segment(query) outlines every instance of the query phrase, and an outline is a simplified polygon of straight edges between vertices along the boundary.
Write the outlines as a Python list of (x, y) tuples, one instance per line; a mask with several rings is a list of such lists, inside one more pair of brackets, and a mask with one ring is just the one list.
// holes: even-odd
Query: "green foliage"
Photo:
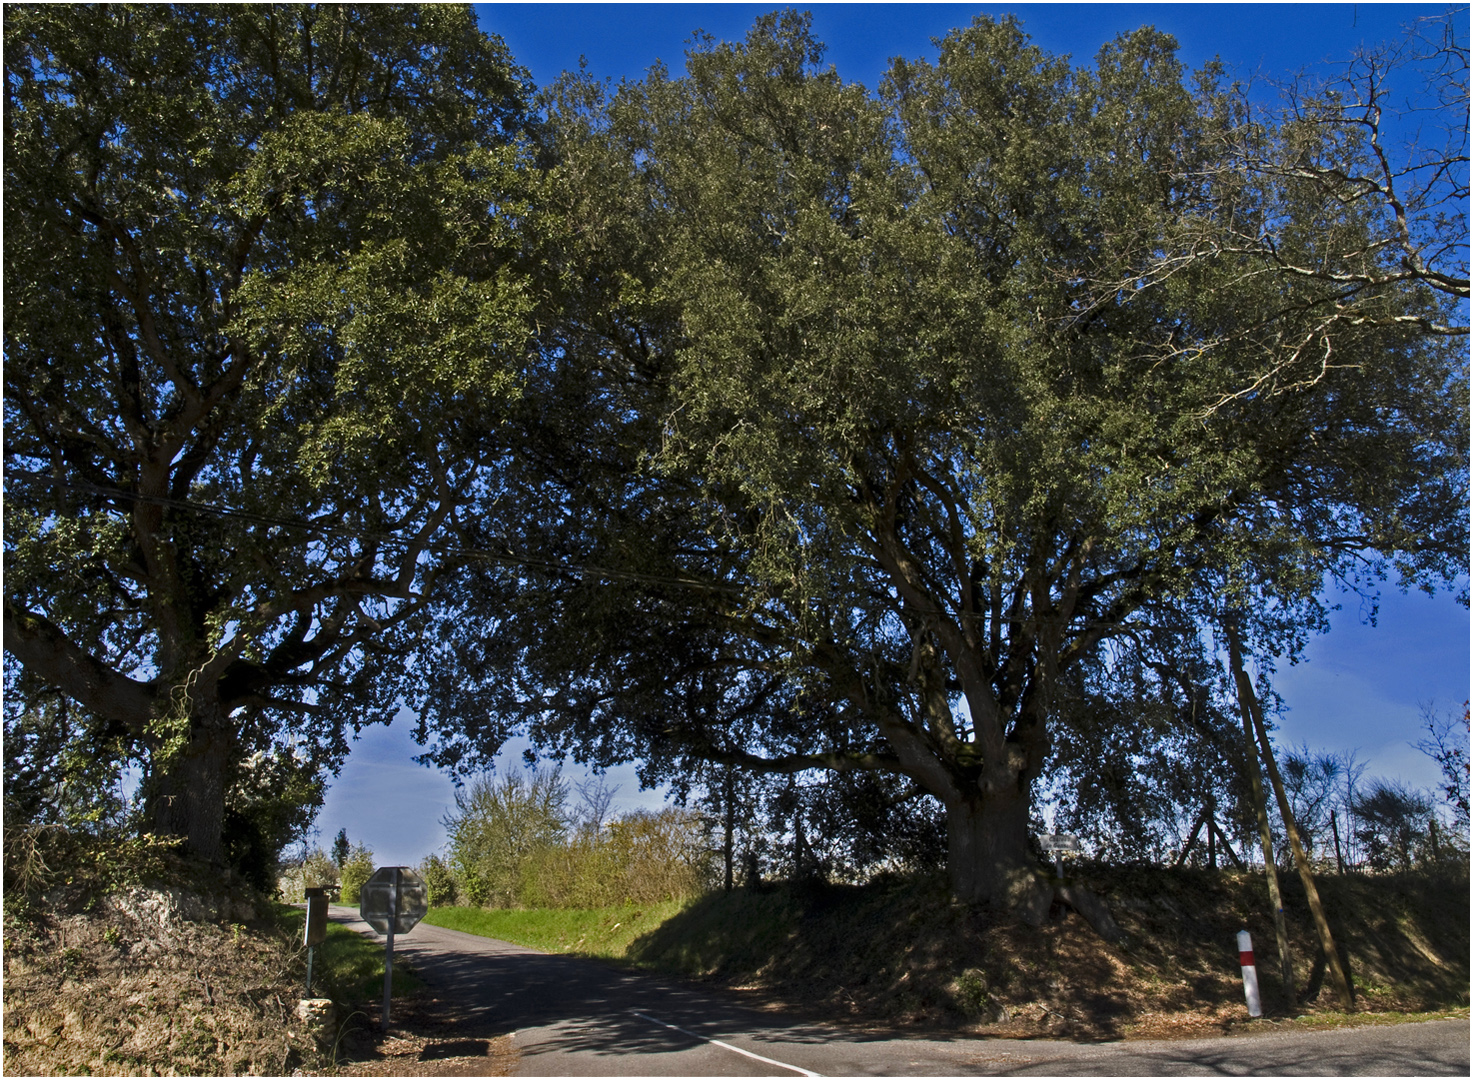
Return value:
[(975, 968), (969, 968), (957, 977), (955, 992), (958, 1004), (963, 1014), (970, 1018), (979, 1018), (983, 1016), (990, 1001), (987, 991), (987, 978), (986, 973)]
[(234, 783), (227, 793), (223, 832), (224, 852), (229, 863), (239, 869), (248, 881), (263, 892), (271, 891), (280, 853), (306, 833), (322, 804), (326, 785), (315, 765), (283, 749), (256, 753), (238, 764)]
[[(121, 791), (122, 771), (129, 759), (124, 732), (104, 719), (77, 707), (62, 695), (50, 694), (24, 706), (7, 693), (3, 745), (4, 782), (3, 787), (4, 824), (6, 830), (37, 826), (55, 826), (83, 832), (126, 828), (131, 810)], [(7, 692), (13, 684), (14, 668), (6, 666)]]
[(104, 736), (90, 752), (104, 769), (143, 759), (152, 828), (186, 837), (194, 855), (232, 859), (257, 878), (318, 802), (317, 781), (347, 754), (346, 730), (387, 718), (416, 668), (396, 660), (439, 565), (428, 545), (497, 453), (480, 439), (512, 400), (537, 298), (535, 188), (525, 74), (465, 7), (41, 7), (8, 9), (5, 21), (5, 646), (24, 668), (7, 686), (7, 710), (60, 689)]
[[(876, 96), (827, 69), (805, 16), (765, 14), (741, 43), (696, 40), (679, 75), (660, 68), (613, 91), (572, 76), (546, 99), (562, 163), (554, 195), (582, 223), (568, 324), (539, 374), (567, 434), (541, 427), (547, 459), (581, 464), (550, 471), (543, 518), (516, 526), (525, 551), (553, 551), (599, 575), (526, 575), (514, 600), (474, 579), (438, 617), (446, 639), (480, 611), (494, 627), (475, 651), (442, 650), (422, 706), (441, 734), (433, 760), (474, 765), (521, 721), (538, 744), (577, 751), (598, 764), (639, 756), (644, 780), (685, 782), (695, 758), (787, 775), (813, 769), (894, 772), (946, 806), (960, 847), (994, 854), (952, 869), (966, 899), (997, 897), (1029, 869), (1027, 797), (1068, 730), (1070, 760), (1132, 771), (1140, 753), (1162, 777), (1223, 764), (1223, 710), (1192, 731), (1202, 691), (1216, 686), (1214, 629), (1233, 608), (1256, 656), (1295, 655), (1325, 620), (1320, 593), (1327, 575), (1373, 587), (1386, 574), (1426, 589), (1455, 582), (1466, 566), (1467, 355), (1441, 327), (1451, 301), (1414, 278), (1383, 274), (1398, 226), (1383, 206), (1301, 178), (1295, 161), (1369, 161), (1363, 128), (1252, 116), (1216, 64), (1188, 74), (1169, 35), (1146, 28), (1104, 44), (1090, 68), (1042, 52), (1014, 20), (979, 17), (940, 41), (936, 62), (895, 62)], [(1189, 791), (1151, 807), (1147, 783), (1096, 789), (1126, 838), (1143, 814), (1177, 812)]]
[(455, 793), (456, 810), (446, 815), (444, 822), (449, 834), (449, 863), (458, 885), (457, 892), (474, 905), (508, 907), (520, 904), (524, 871), (530, 859), (564, 839), (567, 825), (565, 806), (569, 790), (558, 769), (539, 768), (529, 775), (510, 770), (498, 779), (488, 774), (477, 777)]
[(333, 840), (332, 847), (332, 858), (337, 867), (341, 868), (349, 856), (352, 849), (346, 833), (346, 828), (342, 828)]
[(444, 819), (449, 834), (448, 857), (431, 856), (421, 865), (435, 906), (460, 901), (489, 908), (591, 908), (676, 901), (698, 894), (712, 884), (711, 852), (706, 822), (700, 815), (680, 807), (666, 807), (656, 812), (637, 811), (605, 823), (610, 790), (600, 787), (583, 787), (584, 803), (571, 815), (566, 808), (569, 786), (557, 768), (479, 776), (456, 794), (457, 810)]
[(372, 875), (375, 869), (372, 851), (360, 843), (353, 847), (340, 869), (340, 902), (345, 905), (356, 906), (359, 902), (359, 889)]
[(711, 886), (712, 861), (706, 825), (699, 815), (682, 807), (665, 807), (658, 811), (635, 811), (611, 822), (602, 830), (585, 829), (559, 843), (535, 851), (523, 867), (520, 903), (533, 908), (599, 908), (681, 901), (701, 894)]
[[(1203, 793), (1186, 782), (1228, 762), (1212, 635), (1232, 615), (1257, 659), (1296, 654), (1324, 621), (1324, 580), (1437, 588), (1466, 571), (1468, 393), (1454, 238), (1467, 234), (1456, 155), (1431, 183), (1452, 201), (1392, 199), (1378, 130), (1335, 94), (1310, 94), (1279, 118), (1254, 114), (1216, 64), (1187, 73), (1169, 36), (1147, 28), (1106, 43), (1088, 68), (1042, 52), (1014, 19), (977, 18), (940, 41), (935, 62), (896, 62), (875, 94), (827, 69), (806, 15), (769, 13), (738, 44), (697, 37), (679, 75), (660, 67), (615, 89), (569, 75), (530, 114), (527, 77), (465, 7), (217, 7), (21, 5), (5, 15), (5, 603), (7, 799), (21, 821), (88, 828), (123, 811), (112, 792), (124, 766), (142, 766), (149, 827), (264, 883), (282, 846), (301, 834), (355, 730), (412, 703), (432, 762), (468, 770), (487, 762), (513, 730), (595, 766), (641, 757), (643, 781), (692, 784), (697, 760), (792, 777), (827, 769), (848, 779), (778, 792), (770, 813), (791, 825), (793, 876), (936, 856), (939, 804), (957, 849), (992, 853), (952, 865), (962, 896), (995, 899), (1029, 874), (1028, 796), (1049, 775), (1126, 855), (1162, 846), (1165, 823)], [(569, 835), (556, 773), (473, 782), (450, 817), (449, 873), (471, 903), (681, 893), (707, 873), (674, 817)], [(909, 830), (892, 828), (900, 804), (929, 807)]]
[(438, 854), (431, 854), (424, 859), (419, 868), (419, 873), (426, 883), (428, 891), (428, 902), (431, 907), (446, 907), (455, 905), (457, 897), (457, 888), (455, 878), (446, 860)]

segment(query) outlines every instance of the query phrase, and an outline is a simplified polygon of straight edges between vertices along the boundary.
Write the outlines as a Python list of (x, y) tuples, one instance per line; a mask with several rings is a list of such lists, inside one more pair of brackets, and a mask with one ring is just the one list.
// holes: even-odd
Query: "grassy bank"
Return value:
[(465, 907), (434, 908), (430, 910), (423, 921), (431, 925), (477, 934), (548, 952), (567, 953), (627, 962), (635, 960), (630, 951), (632, 946), (657, 927), (676, 917), (694, 901), (668, 901), (655, 904), (595, 909), (485, 909)]
[[(1199, 1035), (1228, 1030), (1246, 1021), (1235, 935), (1246, 927), (1254, 936), (1269, 1017), (1332, 1027), (1346, 1019), (1335, 1008), (1298, 880), (1284, 881), (1298, 1001), (1290, 1010), (1278, 980), (1273, 930), (1261, 875), (1191, 870), (1098, 868), (1082, 870), (1081, 880), (1104, 896), (1129, 939), (1123, 948), (1107, 947), (1077, 916), (1061, 908), (1042, 929), (1028, 928), (952, 901), (942, 877), (894, 878), (862, 886), (775, 887), (707, 896), (691, 903), (596, 911), (490, 911), (439, 908), (427, 921), (550, 951), (582, 954), (768, 994), (853, 1019), (1012, 1035), (1054, 1034), (1093, 1037)], [(1357, 1007), (1389, 1020), (1451, 1014), (1466, 1016), (1469, 997), (1468, 875), (1410, 875), (1326, 877), (1319, 886), (1357, 990)]]
[[(371, 938), (329, 920), (326, 941), (316, 947), (313, 964), (313, 991), (315, 996), (328, 997), (343, 1005), (377, 1002), (382, 998), (385, 950), (383, 938)], [(277, 919), (295, 942), (301, 942), (305, 908), (277, 903), (275, 907)], [(410, 995), (423, 985), (406, 963), (397, 959), (391, 977), (393, 997)]]

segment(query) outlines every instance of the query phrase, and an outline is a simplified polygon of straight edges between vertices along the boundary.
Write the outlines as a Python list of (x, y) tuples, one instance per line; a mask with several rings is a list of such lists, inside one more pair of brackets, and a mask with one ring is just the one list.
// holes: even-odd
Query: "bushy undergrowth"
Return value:
[[(1100, 868), (1085, 871), (1086, 883), (1104, 893), (1129, 942), (1122, 950), (1104, 944), (1078, 916), (1061, 909), (1038, 931), (952, 901), (943, 878), (893, 878), (862, 887), (785, 887), (710, 895), (630, 945), (630, 961), (692, 976), (763, 986), (844, 1011), (940, 1025), (1039, 1025), (1048, 1030), (1124, 1034), (1165, 1017), (1212, 1030), (1245, 1019), (1235, 934), (1246, 927), (1254, 934), (1266, 1004), (1280, 1016), (1289, 1013), (1277, 978), (1272, 923), (1262, 875), (1185, 870)], [(1377, 1012), (1467, 1007), (1469, 989), (1468, 878), (1455, 873), (1325, 877), (1319, 887), (1356, 985), (1359, 1009)], [(1335, 1011), (1304, 895), (1296, 882), (1284, 883), (1299, 1007), (1314, 1012)]]
[(197, 869), (178, 856), (179, 840), (110, 827), (93, 831), (69, 828), (56, 824), (18, 824), (7, 822), (3, 834), (5, 908), (7, 918), (25, 918), (33, 909), (74, 910), (88, 906), (98, 897), (147, 880), (180, 885), (199, 884)]
[(518, 901), (523, 907), (594, 908), (678, 901), (699, 894), (709, 882), (709, 855), (698, 816), (683, 808), (667, 807), (655, 812), (633, 812), (599, 830), (583, 829), (563, 841), (532, 852), (523, 864)]

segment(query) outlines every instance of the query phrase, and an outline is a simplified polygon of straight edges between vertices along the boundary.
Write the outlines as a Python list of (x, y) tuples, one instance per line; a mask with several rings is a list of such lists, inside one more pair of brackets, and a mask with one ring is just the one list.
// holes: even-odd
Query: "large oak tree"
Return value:
[(265, 762), (313, 776), (342, 762), (348, 730), (391, 715), (413, 669), (402, 664), (406, 623), (420, 608), (443, 561), (435, 545), (501, 453), (495, 425), (515, 390), (535, 305), (528, 80), (499, 41), (479, 33), (469, 7), (12, 5), (5, 11), (4, 639), (9, 710), (61, 691), (92, 719), (91, 747), (143, 762), (150, 824), (207, 860), (221, 857), (225, 807), (236, 787), (258, 781)]
[[(977, 20), (943, 40), (936, 63), (895, 63), (878, 97), (828, 71), (802, 17), (764, 16), (743, 44), (697, 43), (680, 78), (659, 69), (609, 95), (585, 81), (566, 81), (552, 104), (568, 215), (579, 223), (584, 293), (546, 359), (549, 380), (586, 388), (548, 435), (571, 428), (588, 451), (575, 484), (544, 487), (555, 514), (489, 530), (510, 547), (554, 555), (567, 571), (521, 575), (517, 602), (488, 612), (473, 576), (446, 614), (426, 721), (440, 733), (430, 755), (446, 765), (491, 752), (521, 722), (543, 746), (602, 764), (640, 755), (651, 779), (668, 778), (693, 757), (770, 770), (879, 770), (903, 775), (945, 804), (956, 894), (1036, 911), (1047, 898), (1028, 839), (1030, 799), (1057, 725), (1072, 723), (1064, 688), (1109, 655), (1213, 617), (1216, 589), (1264, 601), (1249, 628), (1262, 641), (1289, 645), (1315, 624), (1323, 575), (1396, 564), (1407, 582), (1454, 578), (1466, 558), (1466, 358), (1426, 327), (1445, 324), (1445, 297), (1413, 278), (1371, 274), (1368, 262), (1395, 257), (1373, 205), (1340, 199), (1315, 180), (1257, 166), (1292, 134), (1296, 155), (1312, 132), (1261, 124), (1216, 69), (1185, 73), (1169, 37), (1147, 29), (1107, 44), (1089, 69), (1043, 54), (1012, 21)], [(485, 630), (468, 650), (455, 647), (478, 616)]]

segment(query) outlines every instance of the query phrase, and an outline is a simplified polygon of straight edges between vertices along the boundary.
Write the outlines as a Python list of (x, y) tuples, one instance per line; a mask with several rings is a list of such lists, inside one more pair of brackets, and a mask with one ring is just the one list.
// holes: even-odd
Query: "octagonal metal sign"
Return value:
[(417, 873), (406, 867), (380, 867), (360, 889), (360, 917), (379, 933), (387, 935), (392, 921), (395, 935), (408, 932), (424, 917), (428, 908), (428, 890), (425, 882)]

